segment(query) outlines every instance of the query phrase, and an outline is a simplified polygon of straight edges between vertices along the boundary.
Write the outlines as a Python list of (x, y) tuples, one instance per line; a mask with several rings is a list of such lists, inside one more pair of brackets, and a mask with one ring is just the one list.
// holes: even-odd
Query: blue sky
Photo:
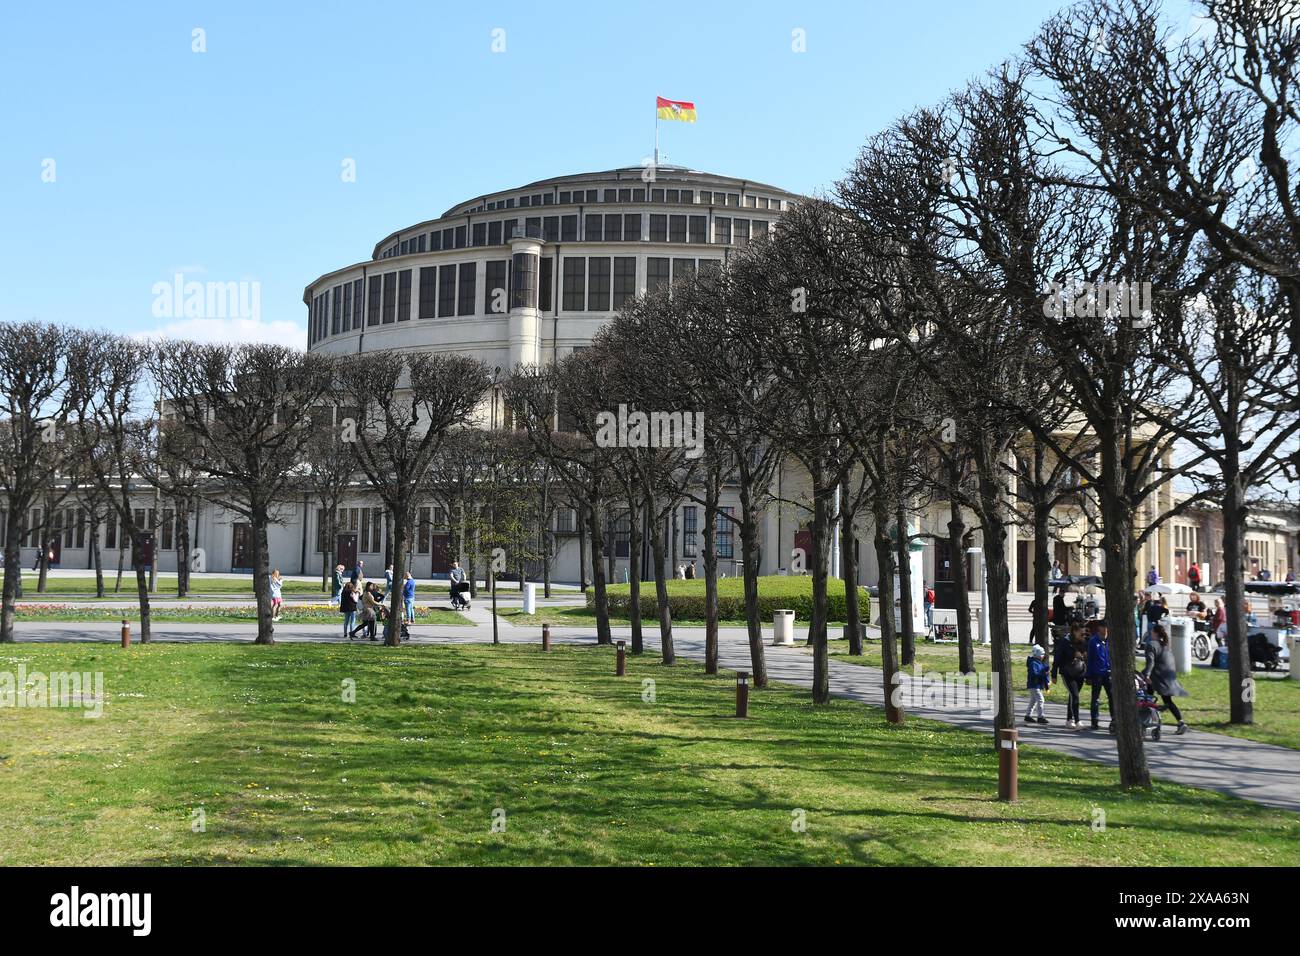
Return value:
[[(171, 3), (10, 5), (0, 22), (0, 91), (4, 144), (0, 154), (0, 320), (38, 319), (125, 331), (268, 339), (305, 346), (303, 287), (319, 274), (369, 257), (373, 244), (394, 229), (437, 215), (463, 198), (555, 175), (637, 164), (652, 151), (655, 94), (696, 102), (698, 124), (662, 124), (665, 161), (812, 192), (826, 186), (842, 172), (865, 137), (915, 105), (929, 103), (1017, 50), (1059, 0), (914, 0), (910, 2), (715, 2), (690, 4), (556, 3)], [(180, 270), (195, 281), (260, 282), (260, 321), (188, 323), (155, 316), (153, 287)], [(356, 160), (356, 182), (341, 180), (344, 159)], [(206, 53), (192, 52), (194, 28), (205, 31)], [(795, 29), (806, 31), (806, 53), (791, 50)], [(491, 50), (496, 29), (504, 30), (504, 52)]]

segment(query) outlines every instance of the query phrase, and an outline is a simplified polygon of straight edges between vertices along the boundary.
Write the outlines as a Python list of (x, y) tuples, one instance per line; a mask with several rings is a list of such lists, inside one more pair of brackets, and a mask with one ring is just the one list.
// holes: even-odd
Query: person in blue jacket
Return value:
[(1041, 644), (1034, 644), (1027, 660), (1027, 688), (1030, 693), (1030, 703), (1024, 719), (1026, 723), (1047, 724), (1047, 720), (1043, 715), (1043, 706), (1046, 692), (1050, 684), (1049, 668), (1045, 660), (1045, 652)]
[[(1090, 712), (1092, 729), (1099, 729), (1099, 707), (1101, 690), (1104, 688), (1109, 709), (1113, 715), (1112, 687), (1107, 625), (1104, 621), (1094, 620), (1089, 623), (1090, 635), (1087, 646), (1087, 679), (1091, 687)], [(1114, 732), (1113, 717), (1109, 729)]]
[(409, 622), (414, 620), (415, 612), (415, 593), (416, 583), (410, 571), (405, 571), (402, 593), (405, 609), (406, 620)]

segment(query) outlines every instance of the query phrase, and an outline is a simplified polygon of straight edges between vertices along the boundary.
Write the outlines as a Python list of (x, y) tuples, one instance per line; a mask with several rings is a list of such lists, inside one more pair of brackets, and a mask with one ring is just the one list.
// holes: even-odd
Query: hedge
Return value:
[[(760, 619), (770, 624), (776, 609), (794, 609), (796, 621), (809, 622), (812, 610), (812, 576), (763, 576), (758, 579), (758, 603)], [(674, 580), (668, 583), (670, 612), (675, 620), (703, 620), (705, 616), (704, 579)], [(718, 583), (719, 618), (723, 620), (740, 620), (746, 618), (742, 577), (720, 579)], [(827, 592), (828, 620), (845, 621), (846, 615), (845, 585), (840, 578), (828, 577)], [(627, 583), (607, 586), (610, 616), (618, 618), (628, 618), (630, 605), (630, 587)], [(658, 612), (654, 581), (641, 583), (641, 610), (643, 618), (655, 617)], [(858, 587), (861, 621), (870, 621), (870, 597), (865, 588)], [(594, 588), (586, 592), (587, 609), (594, 609)]]

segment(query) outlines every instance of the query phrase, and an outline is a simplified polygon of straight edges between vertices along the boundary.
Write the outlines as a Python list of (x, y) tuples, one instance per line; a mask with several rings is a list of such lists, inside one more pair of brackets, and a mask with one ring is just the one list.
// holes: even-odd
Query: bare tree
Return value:
[(9, 518), (5, 525), (3, 602), (0, 608), (0, 643), (12, 642), (16, 597), (21, 586), (21, 553), (24, 529), (44, 546), (50, 519), (48, 506), (34, 524), (27, 524), (34, 504), (53, 492), (57, 502), (75, 491), (75, 484), (67, 479), (77, 471), (68, 453), (81, 445), (74, 436), (90, 397), (96, 362), (94, 337), (78, 331), (37, 322), (0, 323), (0, 456), (0, 484)]
[(398, 646), (404, 609), (400, 591), (415, 523), (415, 508), (430, 491), (432, 468), (440, 445), (452, 428), (467, 421), (488, 392), (490, 381), (485, 364), (462, 355), (416, 353), (374, 353), (345, 357), (336, 364), (337, 388), (357, 409), (358, 419), (355, 436), (355, 459), (393, 522), (392, 556), (394, 584), (390, 596), (390, 624), (386, 641), (391, 646)]
[(330, 358), (269, 344), (211, 344), (169, 341), (159, 352), (159, 382), (166, 412), (175, 414), (177, 422), (194, 437), (197, 466), (206, 479), (202, 490), (207, 499), (248, 519), (253, 543), (254, 589), (258, 607), (258, 644), (274, 644), (270, 594), (268, 529), (281, 518), (280, 505), (294, 482), (305, 448), (313, 438), (306, 415), (327, 396), (334, 385)]

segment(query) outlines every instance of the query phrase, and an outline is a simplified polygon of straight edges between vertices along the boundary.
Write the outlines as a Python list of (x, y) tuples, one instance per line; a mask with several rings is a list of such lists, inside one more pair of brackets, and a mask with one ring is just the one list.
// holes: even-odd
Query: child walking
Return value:
[(1045, 698), (1045, 692), (1049, 686), (1050, 676), (1049, 668), (1044, 659), (1045, 653), (1041, 645), (1035, 644), (1027, 661), (1028, 674), (1027, 685), (1030, 695), (1030, 704), (1024, 719), (1026, 723), (1047, 724), (1047, 720), (1043, 715), (1043, 706)]

